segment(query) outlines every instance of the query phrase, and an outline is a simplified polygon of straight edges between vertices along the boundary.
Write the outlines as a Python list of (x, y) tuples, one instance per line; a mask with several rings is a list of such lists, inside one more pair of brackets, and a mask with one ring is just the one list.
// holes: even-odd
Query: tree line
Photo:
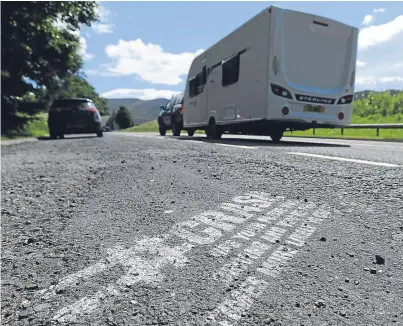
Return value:
[(80, 44), (79, 37), (80, 26), (90, 26), (94, 22), (98, 21), (97, 12), (98, 4), (94, 1), (38, 1), (6, 2), (2, 1), (1, 6), (1, 41), (2, 45), (1, 72), (1, 120), (2, 134), (21, 129), (40, 112), (47, 111), (52, 101), (56, 99), (70, 97), (87, 97), (93, 100), (101, 114), (108, 114), (107, 101), (99, 96), (93, 86), (89, 84), (82, 72), (83, 59), (78, 52)]

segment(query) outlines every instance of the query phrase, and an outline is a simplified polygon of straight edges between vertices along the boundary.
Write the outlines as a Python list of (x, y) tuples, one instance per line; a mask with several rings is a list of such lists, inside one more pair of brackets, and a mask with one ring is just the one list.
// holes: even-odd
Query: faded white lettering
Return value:
[(316, 207), (316, 205), (312, 203), (307, 204), (299, 206), (294, 210), (287, 216), (277, 223), (278, 226), (286, 227), (290, 227), (295, 225), (297, 223), (302, 219), (305, 218), (310, 211), (311, 210)]
[(253, 237), (259, 232), (266, 227), (266, 225), (261, 223), (252, 223), (248, 225), (244, 228), (244, 229), (236, 234), (233, 238), (240, 238), (245, 240), (249, 240), (252, 236)]
[(241, 285), (239, 289), (231, 292), (230, 296), (219, 305), (207, 318), (207, 323), (210, 323), (212, 321), (220, 325), (231, 325), (228, 321), (229, 318), (234, 323), (236, 323), (242, 316), (245, 312), (249, 310), (253, 303), (256, 298), (257, 298), (264, 292), (268, 285), (266, 281), (252, 277), (248, 277)]
[(230, 203), (224, 203), (221, 205), (221, 209), (229, 211), (234, 212), (245, 217), (246, 218), (250, 218), (254, 216), (254, 214), (249, 213), (251, 212), (259, 212), (263, 209), (261, 208), (249, 206), (246, 206), (238, 204)]
[(266, 275), (270, 277), (276, 277), (282, 270), (286, 265), (288, 261), (292, 259), (297, 252), (297, 250), (289, 249), (281, 245), (277, 250), (273, 252), (271, 256), (262, 264), (262, 267), (257, 268), (257, 271)]
[(268, 241), (272, 243), (277, 243), (286, 232), (288, 230), (281, 228), (277, 227), (273, 227), (267, 231), (261, 238)]
[(206, 233), (204, 234), (208, 235), (204, 237), (196, 234), (184, 228), (185, 227), (193, 228), (199, 225), (199, 223), (192, 221), (187, 221), (180, 223), (177, 227), (170, 231), (173, 234), (181, 238), (200, 245), (204, 245), (213, 243), (219, 239), (222, 235), (222, 232), (212, 227), (209, 227), (200, 232)]
[(286, 241), (286, 243), (294, 245), (300, 247), (304, 245), (306, 240), (307, 239), (313, 234), (316, 229), (316, 227), (309, 225), (302, 225), (296, 230), (292, 233)]
[(221, 244), (210, 252), (210, 254), (216, 257), (224, 257), (228, 255), (231, 250), (238, 248), (242, 245), (241, 244), (233, 240), (228, 240)]
[(291, 209), (299, 203), (297, 201), (287, 200), (279, 206), (267, 212), (265, 216), (258, 218), (258, 221), (264, 222), (269, 224), (278, 219), (285, 213)]
[(231, 231), (236, 227), (232, 224), (226, 223), (221, 221), (227, 221), (233, 223), (239, 224), (244, 222), (245, 220), (243, 218), (227, 215), (220, 212), (212, 211), (208, 211), (195, 216), (194, 219), (212, 227), (220, 229), (227, 231)]

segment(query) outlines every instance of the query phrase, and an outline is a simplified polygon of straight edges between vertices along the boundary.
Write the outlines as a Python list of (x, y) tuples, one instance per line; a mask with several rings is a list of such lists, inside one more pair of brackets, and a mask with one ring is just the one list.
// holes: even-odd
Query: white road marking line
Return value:
[(165, 214), (169, 214), (173, 212), (172, 210), (168, 210), (164, 211)]
[(403, 148), (392, 146), (385, 145), (384, 143), (374, 144), (366, 144), (352, 140), (350, 140), (347, 142), (339, 141), (341, 142), (329, 141), (328, 139), (324, 138), (300, 138), (296, 139), (293, 137), (285, 137), (284, 140), (295, 142), (303, 142), (301, 143), (309, 142), (321, 144), (338, 145), (358, 146), (371, 147), (386, 148), (390, 148), (396, 150), (402, 150)]
[(380, 166), (389, 167), (399, 167), (399, 165), (387, 163), (370, 161), (365, 160), (353, 159), (344, 158), (342, 157), (328, 156), (316, 154), (307, 153), (293, 152), (288, 152), (288, 154), (295, 155), (306, 156), (320, 158), (335, 160), (342, 161), (352, 162), (364, 164)]
[(250, 146), (240, 145), (225, 144), (219, 143), (215, 143), (215, 144), (220, 146), (235, 147), (239, 148), (252, 149), (256, 149), (257, 147)]
[(205, 142), (196, 140), (186, 139), (183, 141), (190, 142), (201, 144), (205, 144)]

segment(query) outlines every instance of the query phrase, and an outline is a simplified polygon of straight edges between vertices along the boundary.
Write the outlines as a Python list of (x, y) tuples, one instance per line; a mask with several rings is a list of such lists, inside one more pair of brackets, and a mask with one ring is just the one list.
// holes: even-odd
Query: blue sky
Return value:
[(101, 1), (99, 12), (101, 21), (89, 28), (81, 28), (81, 52), (85, 59), (84, 71), (87, 75), (90, 82), (101, 95), (111, 98), (128, 97), (147, 99), (169, 96), (173, 93), (184, 89), (188, 69), (193, 58), (202, 50), (207, 48), (264, 9), (273, 4), (281, 7), (315, 14), (331, 18), (360, 28), (356, 85), (356, 89), (373, 89), (377, 90), (394, 88), (403, 89), (403, 2), (286, 2), (282, 1), (270, 2), (121, 2)]

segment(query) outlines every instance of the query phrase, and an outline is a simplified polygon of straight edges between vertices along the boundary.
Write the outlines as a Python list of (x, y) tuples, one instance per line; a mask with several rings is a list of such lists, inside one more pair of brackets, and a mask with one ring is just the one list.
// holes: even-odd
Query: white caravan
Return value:
[(358, 29), (330, 19), (310, 14), (278, 8), (272, 6), (257, 15), (194, 59), (189, 70), (184, 99), (184, 129), (204, 129), (209, 138), (220, 138), (223, 132), (260, 135), (269, 135), (274, 141), (279, 141), (286, 130), (306, 130), (310, 128), (345, 126), (351, 123), (354, 93)]

